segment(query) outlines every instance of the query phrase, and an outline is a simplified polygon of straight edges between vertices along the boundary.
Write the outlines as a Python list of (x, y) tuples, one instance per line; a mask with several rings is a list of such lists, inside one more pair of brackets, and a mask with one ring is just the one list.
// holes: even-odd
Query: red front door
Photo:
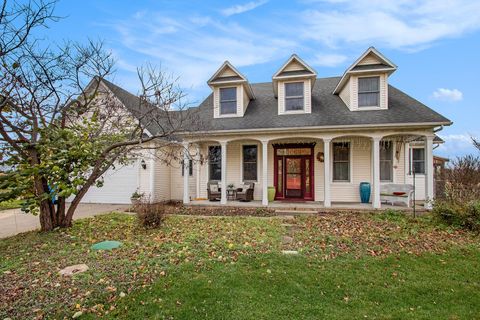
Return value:
[(313, 148), (298, 147), (294, 146), (289, 148), (280, 148), (280, 151), (275, 150), (275, 174), (274, 179), (276, 190), (276, 200), (314, 200), (313, 193)]

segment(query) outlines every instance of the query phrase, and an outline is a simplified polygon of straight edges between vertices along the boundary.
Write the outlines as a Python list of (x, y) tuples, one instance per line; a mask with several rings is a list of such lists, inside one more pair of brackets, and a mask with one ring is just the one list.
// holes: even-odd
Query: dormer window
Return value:
[(304, 109), (304, 81), (300, 82), (285, 83), (285, 111), (298, 111)]
[(380, 79), (379, 75), (374, 77), (358, 77), (358, 108), (367, 107), (379, 107), (380, 85), (379, 87)]
[(220, 88), (220, 114), (222, 115), (235, 114), (237, 113), (237, 88), (235, 87), (231, 87), (227, 88)]

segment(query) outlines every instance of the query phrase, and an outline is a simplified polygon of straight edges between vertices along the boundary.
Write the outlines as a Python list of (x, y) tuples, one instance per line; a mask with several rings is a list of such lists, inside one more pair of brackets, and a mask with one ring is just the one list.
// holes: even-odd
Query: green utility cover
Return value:
[(115, 241), (101, 241), (103, 242), (99, 242), (91, 246), (91, 249), (94, 250), (111, 250), (119, 247), (123, 244), (121, 242)]

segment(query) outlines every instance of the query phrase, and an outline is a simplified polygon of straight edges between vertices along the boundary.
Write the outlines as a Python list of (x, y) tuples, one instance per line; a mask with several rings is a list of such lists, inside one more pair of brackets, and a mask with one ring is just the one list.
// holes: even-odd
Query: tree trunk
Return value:
[(55, 227), (53, 219), (52, 219), (55, 214), (54, 210), (55, 211), (53, 206), (51, 205), (49, 200), (42, 200), (40, 204), (40, 213), (39, 215), (40, 219), (41, 231), (50, 231), (54, 229)]

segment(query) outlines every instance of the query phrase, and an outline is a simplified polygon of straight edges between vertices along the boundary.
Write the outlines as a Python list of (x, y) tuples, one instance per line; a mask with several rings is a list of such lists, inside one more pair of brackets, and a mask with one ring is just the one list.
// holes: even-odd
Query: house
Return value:
[[(371, 46), (339, 77), (319, 78), (317, 72), (298, 56), (293, 54), (266, 83), (252, 83), (229, 62), (223, 63), (207, 82), (213, 92), (195, 109), (202, 124), (202, 128), (179, 136), (179, 143), (184, 149), (184, 160), (169, 166), (155, 160), (155, 155), (147, 153), (134, 165), (109, 174), (102, 189), (92, 189), (85, 198), (85, 202), (128, 202), (129, 194), (137, 189), (149, 196), (151, 201), (182, 200), (185, 204), (207, 196), (208, 181), (217, 181), (221, 187), (221, 204), (227, 204), (226, 186), (232, 184), (238, 187), (247, 182), (255, 182), (254, 199), (265, 206), (269, 205), (267, 187), (272, 186), (276, 189), (275, 201), (312, 201), (329, 208), (333, 203), (360, 202), (359, 182), (370, 182), (372, 189), (370, 198), (373, 208), (380, 208), (380, 186), (387, 183), (413, 184), (413, 171), (415, 171), (416, 198), (426, 200), (426, 207), (434, 197), (433, 146), (442, 142), (434, 133), (453, 122), (389, 84), (389, 76), (397, 70), (397, 66)], [(127, 108), (135, 96), (105, 80), (105, 84)]]

